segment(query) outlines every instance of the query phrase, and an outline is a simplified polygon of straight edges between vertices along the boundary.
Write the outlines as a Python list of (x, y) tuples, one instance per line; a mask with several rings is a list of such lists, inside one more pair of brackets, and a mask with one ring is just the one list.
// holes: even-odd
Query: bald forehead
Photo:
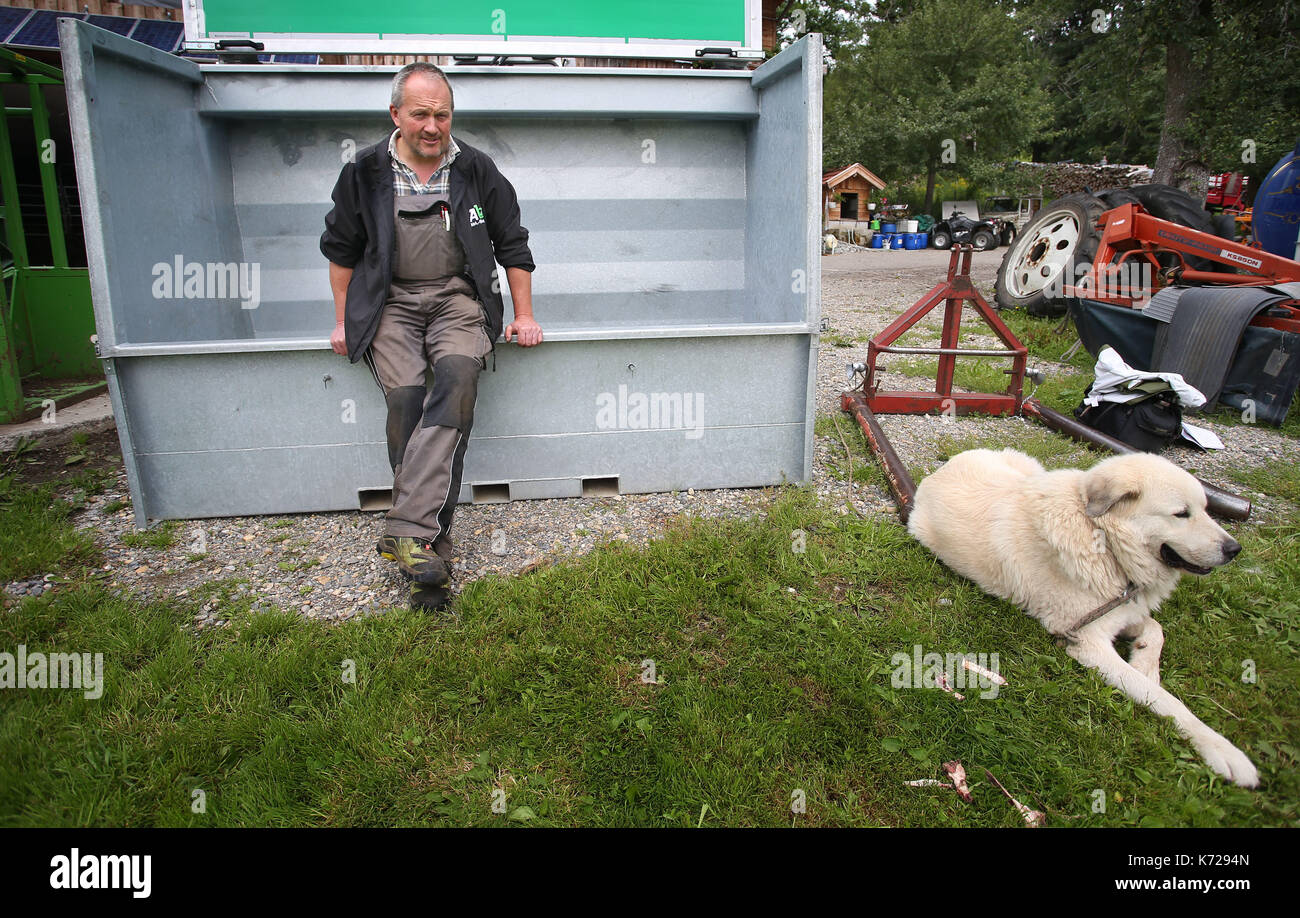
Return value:
[(426, 108), (437, 109), (450, 107), (451, 90), (447, 82), (435, 74), (415, 73), (407, 78), (403, 90), (402, 108)]

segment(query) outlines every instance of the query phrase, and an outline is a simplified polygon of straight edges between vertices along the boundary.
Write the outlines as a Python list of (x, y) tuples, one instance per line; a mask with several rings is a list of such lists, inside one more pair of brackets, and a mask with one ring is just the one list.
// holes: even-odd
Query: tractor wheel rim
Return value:
[(1071, 211), (1063, 210), (1049, 215), (1033, 234), (1025, 233), (1015, 240), (1014, 248), (1009, 257), (1010, 267), (1007, 278), (1007, 287), (1012, 295), (1021, 298), (1039, 294), (1054, 284), (1071, 263), (1073, 255), (1078, 246), (1080, 233), (1078, 219)]

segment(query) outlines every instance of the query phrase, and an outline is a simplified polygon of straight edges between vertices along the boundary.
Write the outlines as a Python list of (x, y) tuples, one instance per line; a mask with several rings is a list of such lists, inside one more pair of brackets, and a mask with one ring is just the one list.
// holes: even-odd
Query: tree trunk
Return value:
[(1192, 188), (1183, 186), (1197, 184), (1196, 177), (1187, 175), (1187, 167), (1201, 160), (1200, 152), (1186, 137), (1185, 128), (1196, 88), (1202, 82), (1200, 69), (1196, 65), (1186, 44), (1171, 39), (1167, 44), (1165, 109), (1156, 163), (1154, 169), (1153, 182), (1178, 186), (1195, 194)]
[[(935, 185), (937, 177), (938, 159), (937, 155), (932, 154), (928, 162), (927, 183), (926, 195), (923, 207), (923, 212), (928, 214), (932, 212)], [(942, 220), (942, 213), (940, 217)]]

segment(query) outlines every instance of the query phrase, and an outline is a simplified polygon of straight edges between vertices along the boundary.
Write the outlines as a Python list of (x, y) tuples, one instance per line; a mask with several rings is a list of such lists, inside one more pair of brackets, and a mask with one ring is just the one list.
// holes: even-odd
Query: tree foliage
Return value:
[[(786, 24), (798, 12), (809, 30), (824, 31), (829, 65), (824, 94), (824, 164), (829, 170), (858, 160), (888, 181), (902, 183), (922, 175), (930, 187), (940, 177), (973, 179), (993, 175), (998, 160), (1158, 163), (1204, 172), (1242, 171), (1258, 182), (1277, 159), (1295, 146), (1300, 130), (1300, 0), (1006, 0), (977, 4), (948, 0), (881, 0), (835, 4), (807, 1), (781, 6)], [(955, 155), (955, 162), (945, 162), (944, 149)]]
[(1008, 5), (973, 5), (961, 0), (917, 0), (894, 21), (878, 20), (868, 24), (866, 46), (849, 49), (827, 76), (824, 94), (825, 127), (823, 141), (825, 163), (831, 167), (856, 161), (896, 177), (923, 172), (927, 178), (926, 210), (932, 205), (933, 187), (940, 171), (961, 173), (976, 164), (1026, 154), (1032, 141), (1047, 127), (1051, 115), (1042, 85), (1041, 63)]

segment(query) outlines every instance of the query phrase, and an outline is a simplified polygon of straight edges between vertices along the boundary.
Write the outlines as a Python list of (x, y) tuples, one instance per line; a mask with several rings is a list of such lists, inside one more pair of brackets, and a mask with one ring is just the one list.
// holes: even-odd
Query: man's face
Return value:
[(408, 78), (404, 87), (404, 98), (400, 108), (390, 107), (390, 113), (406, 147), (405, 154), (416, 160), (409, 165), (436, 165), (442, 159), (449, 147), (452, 118), (450, 91), (445, 81), (430, 75), (415, 73)]

